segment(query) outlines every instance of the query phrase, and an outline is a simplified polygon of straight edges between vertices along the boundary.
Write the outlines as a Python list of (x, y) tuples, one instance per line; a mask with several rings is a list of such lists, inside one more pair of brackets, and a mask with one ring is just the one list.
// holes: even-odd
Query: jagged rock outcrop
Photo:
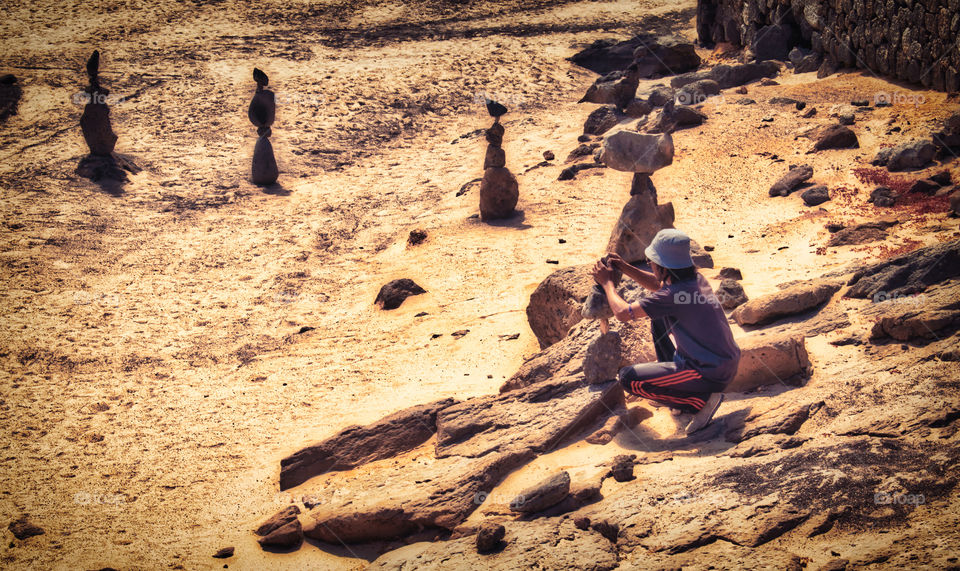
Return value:
[(455, 403), (455, 399), (444, 399), (431, 403), (412, 407), (390, 415), (370, 425), (364, 426), (352, 426), (321, 442), (303, 449), (281, 461), (280, 488), (285, 489), (298, 485), (319, 474), (340, 470), (347, 470), (375, 460), (392, 457), (398, 454), (415, 448), (430, 438), (436, 431), (436, 419), (439, 411)]
[(559, 269), (541, 282), (531, 295), (526, 311), (528, 322), (542, 349), (547, 347), (564, 338), (572, 327), (582, 319), (581, 309), (591, 290), (594, 282), (590, 274), (591, 266), (586, 264)]
[(636, 64), (638, 77), (647, 78), (659, 75), (669, 75), (686, 72), (697, 68), (702, 63), (692, 43), (678, 36), (660, 36), (653, 34), (641, 34), (625, 41), (619, 42), (612, 40), (598, 40), (571, 57), (571, 61), (596, 73), (605, 74), (618, 70), (624, 70)]
[(878, 301), (921, 292), (931, 285), (960, 275), (960, 240), (953, 241), (926, 247), (901, 255), (859, 271), (850, 278), (848, 285), (851, 286), (846, 295), (855, 298), (866, 298)]

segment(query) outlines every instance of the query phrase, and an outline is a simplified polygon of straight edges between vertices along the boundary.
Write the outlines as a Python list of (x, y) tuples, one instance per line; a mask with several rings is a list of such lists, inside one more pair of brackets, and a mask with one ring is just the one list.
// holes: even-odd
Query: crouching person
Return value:
[[(619, 320), (626, 321), (649, 317), (658, 362), (638, 364), (620, 369), (619, 380), (627, 392), (693, 416), (686, 427), (685, 434), (692, 434), (708, 425), (723, 399), (722, 391), (736, 374), (740, 355), (724, 312), (706, 279), (697, 272), (690, 254), (690, 238), (676, 228), (659, 231), (645, 251), (653, 272), (647, 272), (629, 264), (615, 254), (608, 255), (608, 266), (601, 261), (593, 268), (593, 278), (604, 290), (611, 309)], [(652, 292), (630, 305), (617, 293), (612, 277), (614, 267)]]

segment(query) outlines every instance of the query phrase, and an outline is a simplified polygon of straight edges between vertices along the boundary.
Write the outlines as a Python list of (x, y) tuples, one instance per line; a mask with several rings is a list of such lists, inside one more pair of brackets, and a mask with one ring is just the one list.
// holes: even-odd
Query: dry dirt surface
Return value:
[[(291, 555), (261, 552), (250, 530), (295, 498), (276, 484), (280, 459), (351, 424), (366, 424), (399, 409), (448, 397), (463, 398), (492, 393), (539, 347), (523, 313), (533, 288), (557, 267), (586, 263), (601, 255), (629, 189), (630, 175), (608, 170), (586, 170), (570, 182), (556, 179), (593, 106), (575, 104), (596, 76), (565, 59), (597, 38), (625, 39), (640, 31), (672, 32), (693, 39), (694, 0), (437, 2), (54, 2), (44, 0), (5, 7), (0, 27), (0, 73), (15, 73), (24, 91), (18, 113), (0, 124), (0, 336), (0, 525), (26, 516), (46, 533), (20, 540), (4, 530), (0, 566), (6, 569), (309, 568), (363, 568), (389, 546), (303, 548)], [(922, 104), (878, 109), (858, 120), (861, 148), (805, 156), (812, 143), (797, 132), (828, 119), (830, 108), (879, 91), (912, 90), (857, 71), (824, 79), (786, 74), (777, 86), (749, 88), (759, 105), (736, 105), (732, 91), (705, 106), (707, 123), (675, 134), (675, 164), (654, 176), (662, 201), (674, 201), (678, 226), (714, 250), (715, 265), (740, 267), (750, 297), (775, 291), (780, 283), (819, 275), (857, 260), (957, 237), (957, 224), (940, 211), (908, 211), (886, 243), (824, 250), (827, 221), (851, 222), (875, 213), (862, 199), (873, 188), (851, 174), (879, 149), (938, 127), (952, 105), (943, 93), (925, 92)], [(97, 185), (73, 173), (86, 149), (78, 126), (84, 64), (94, 48), (101, 51), (101, 80), (110, 91), (118, 151), (144, 169), (123, 185)], [(477, 221), (477, 187), (463, 185), (481, 176), (487, 112), (478, 101), (486, 93), (511, 107), (504, 119), (507, 165), (520, 179), (520, 215), (493, 225)], [(254, 65), (267, 72), (279, 106), (271, 139), (281, 168), (279, 184), (263, 190), (247, 181), (256, 131), (246, 117)], [(811, 162), (818, 183), (845, 187), (859, 198), (807, 209), (796, 195), (773, 201), (765, 190), (792, 162)], [(384, 312), (372, 304), (381, 285), (405, 276), (428, 291)], [(805, 124), (794, 110), (765, 103), (780, 95), (803, 98), (821, 114)], [(871, 358), (822, 343), (819, 359), (838, 363)], [(594, 461), (593, 453), (577, 449), (569, 463)], [(408, 246), (409, 232), (426, 230), (425, 242)], [(211, 558), (226, 545), (237, 549), (229, 560)], [(536, 168), (548, 150), (558, 159)]]

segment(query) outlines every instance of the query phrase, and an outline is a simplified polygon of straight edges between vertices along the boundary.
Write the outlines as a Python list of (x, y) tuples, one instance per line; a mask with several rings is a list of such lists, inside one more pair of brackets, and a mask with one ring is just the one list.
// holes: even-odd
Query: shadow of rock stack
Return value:
[(141, 170), (127, 157), (113, 153), (118, 139), (111, 126), (109, 107), (107, 103), (108, 90), (99, 84), (99, 68), (100, 56), (99, 51), (95, 50), (85, 65), (90, 84), (84, 90), (82, 98), (86, 103), (80, 119), (81, 130), (90, 153), (81, 160), (76, 170), (77, 174), (99, 183), (108, 191), (115, 194), (121, 192), (122, 184), (128, 180), (127, 172), (135, 174)]
[(267, 75), (261, 70), (254, 68), (253, 75), (257, 88), (248, 109), (248, 116), (253, 125), (257, 127), (258, 140), (255, 146), (252, 164), (251, 179), (254, 184), (265, 186), (274, 184), (277, 180), (279, 172), (272, 146), (269, 139), (272, 132), (271, 127), (275, 119), (276, 106), (274, 93), (266, 87), (269, 81)]
[(16, 77), (11, 74), (5, 74), (0, 77), (0, 122), (4, 121), (11, 116), (17, 114), (18, 110), (19, 102), (22, 96), (22, 90)]
[(507, 218), (514, 214), (519, 195), (517, 178), (505, 167), (505, 153), (502, 147), (503, 137), (505, 130), (499, 118), (508, 111), (503, 105), (491, 100), (487, 100), (487, 110), (494, 119), (494, 123), (486, 132), (486, 137), (488, 144), (483, 165), (484, 173), (480, 187), (480, 215), (482, 220), (486, 221)]

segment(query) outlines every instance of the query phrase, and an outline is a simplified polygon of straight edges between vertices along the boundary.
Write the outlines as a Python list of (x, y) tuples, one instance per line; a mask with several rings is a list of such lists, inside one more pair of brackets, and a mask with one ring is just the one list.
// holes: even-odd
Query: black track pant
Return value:
[(661, 319), (651, 319), (651, 326), (658, 362), (639, 364), (622, 368), (619, 373), (619, 379), (624, 389), (630, 393), (688, 413), (695, 413), (701, 409), (711, 394), (722, 390), (722, 386), (715, 382), (704, 378), (695, 370), (691, 368), (682, 369), (674, 362), (675, 348), (669, 337), (669, 324)]

